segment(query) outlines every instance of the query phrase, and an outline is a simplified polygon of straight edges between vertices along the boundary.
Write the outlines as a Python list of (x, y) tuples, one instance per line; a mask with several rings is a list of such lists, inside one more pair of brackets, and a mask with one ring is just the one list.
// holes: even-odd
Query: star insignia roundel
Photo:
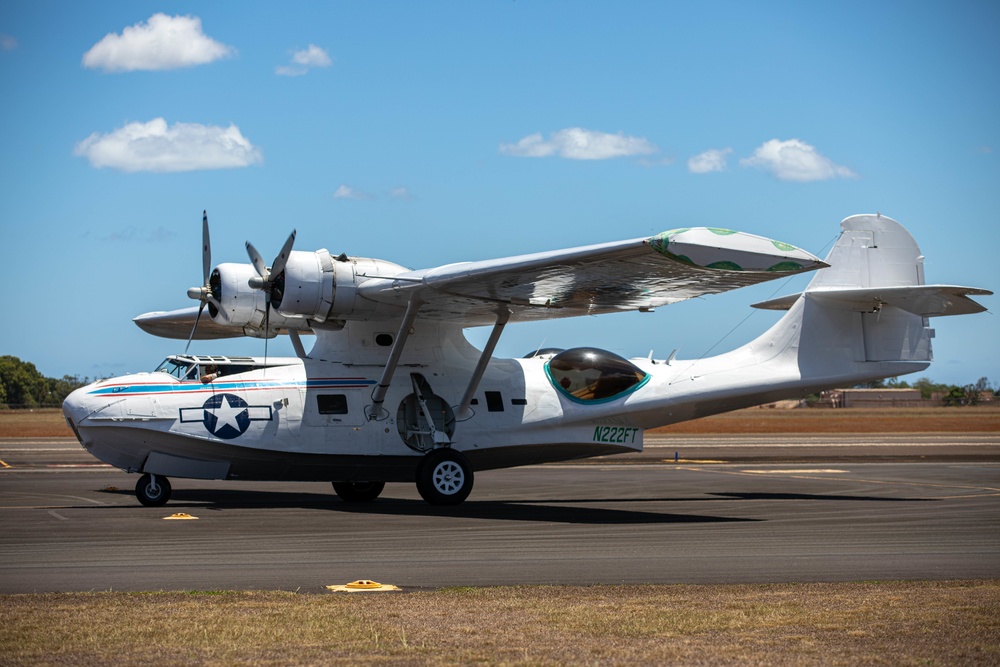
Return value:
[(204, 424), (207, 430), (215, 436), (224, 439), (232, 439), (240, 436), (249, 428), (251, 420), (248, 412), (249, 405), (237, 395), (226, 393), (212, 395), (203, 405), (204, 413)]

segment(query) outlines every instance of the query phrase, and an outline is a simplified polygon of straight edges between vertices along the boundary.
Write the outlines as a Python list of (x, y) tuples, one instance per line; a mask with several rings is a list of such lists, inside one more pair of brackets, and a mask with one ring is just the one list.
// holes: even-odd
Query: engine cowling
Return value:
[(341, 256), (334, 259), (326, 249), (313, 252), (291, 252), (283, 272), (275, 278), (272, 290), (272, 308), (283, 317), (306, 320), (310, 326), (326, 324), (331, 327), (336, 327), (345, 320), (377, 320), (397, 317), (402, 313), (398, 305), (381, 303), (360, 297), (358, 286), (369, 279), (396, 275), (407, 270), (403, 267), (388, 261), (366, 258)]
[(327, 319), (333, 305), (335, 294), (335, 276), (334, 261), (326, 249), (314, 252), (291, 252), (283, 270), (274, 280), (271, 303), (274, 309), (283, 316), (303, 318), (322, 323)]
[(219, 307), (210, 302), (209, 314), (216, 323), (255, 329), (260, 329), (264, 326), (265, 308), (265, 296), (263, 292), (249, 287), (249, 280), (258, 276), (251, 264), (222, 263), (212, 271), (209, 282), (212, 295)]
[[(374, 320), (398, 317), (401, 311), (400, 306), (372, 301), (358, 295), (358, 285), (368, 279), (399, 274), (407, 269), (393, 263), (374, 259), (341, 257), (334, 259), (326, 249), (313, 252), (291, 252), (283, 270), (271, 280), (271, 308), (268, 337), (275, 335), (284, 326), (295, 328), (340, 328), (345, 320)], [(259, 286), (260, 276), (251, 264), (224, 263), (217, 266), (211, 274), (209, 284), (213, 300), (220, 305), (209, 302), (209, 313), (215, 323), (242, 327), (245, 334), (259, 337), (264, 335), (266, 300), (265, 292)]]

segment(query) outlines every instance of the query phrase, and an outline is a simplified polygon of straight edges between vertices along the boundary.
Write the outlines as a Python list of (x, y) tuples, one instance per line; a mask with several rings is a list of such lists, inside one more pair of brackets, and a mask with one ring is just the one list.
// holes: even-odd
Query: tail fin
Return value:
[(895, 220), (877, 214), (851, 216), (841, 223), (843, 232), (826, 259), (830, 267), (819, 271), (804, 292), (755, 305), (761, 308), (792, 310), (780, 324), (796, 327), (800, 324), (798, 362), (801, 370), (810, 374), (876, 378), (923, 370), (932, 359), (931, 340), (935, 334), (927, 319), (932, 316), (976, 313), (986, 309), (967, 296), (992, 294), (987, 290), (949, 285), (924, 285), (923, 256), (910, 233)]

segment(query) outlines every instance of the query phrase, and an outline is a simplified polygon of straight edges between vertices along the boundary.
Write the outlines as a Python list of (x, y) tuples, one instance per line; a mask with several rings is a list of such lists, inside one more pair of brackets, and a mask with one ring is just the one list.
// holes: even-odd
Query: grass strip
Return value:
[(653, 585), (647, 586), (458, 588), (395, 594), (302, 594), (279, 592), (70, 593), (0, 596), (0, 665), (92, 665), (149, 663), (160, 665), (363, 665), (370, 664), (475, 665), (615, 665), (638, 664), (731, 665), (1000, 665), (1000, 580), (979, 581), (748, 585)]

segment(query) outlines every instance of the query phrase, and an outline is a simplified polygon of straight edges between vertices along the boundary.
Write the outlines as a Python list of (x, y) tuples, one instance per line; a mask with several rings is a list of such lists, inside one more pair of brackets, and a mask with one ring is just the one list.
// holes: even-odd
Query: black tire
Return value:
[(437, 449), (426, 455), (421, 462), (417, 470), (416, 483), (417, 489), (423, 499), (430, 504), (439, 506), (458, 505), (470, 495), (474, 481), (473, 471), (467, 460), (460, 452), (450, 449)]
[(332, 485), (335, 492), (343, 501), (350, 503), (364, 503), (371, 502), (378, 498), (385, 486), (385, 482), (368, 481), (363, 482), (333, 482)]
[(143, 506), (157, 507), (165, 505), (168, 501), (171, 495), (172, 490), (169, 481), (165, 476), (157, 475), (154, 482), (153, 476), (147, 473), (141, 476), (136, 485), (136, 497)]

